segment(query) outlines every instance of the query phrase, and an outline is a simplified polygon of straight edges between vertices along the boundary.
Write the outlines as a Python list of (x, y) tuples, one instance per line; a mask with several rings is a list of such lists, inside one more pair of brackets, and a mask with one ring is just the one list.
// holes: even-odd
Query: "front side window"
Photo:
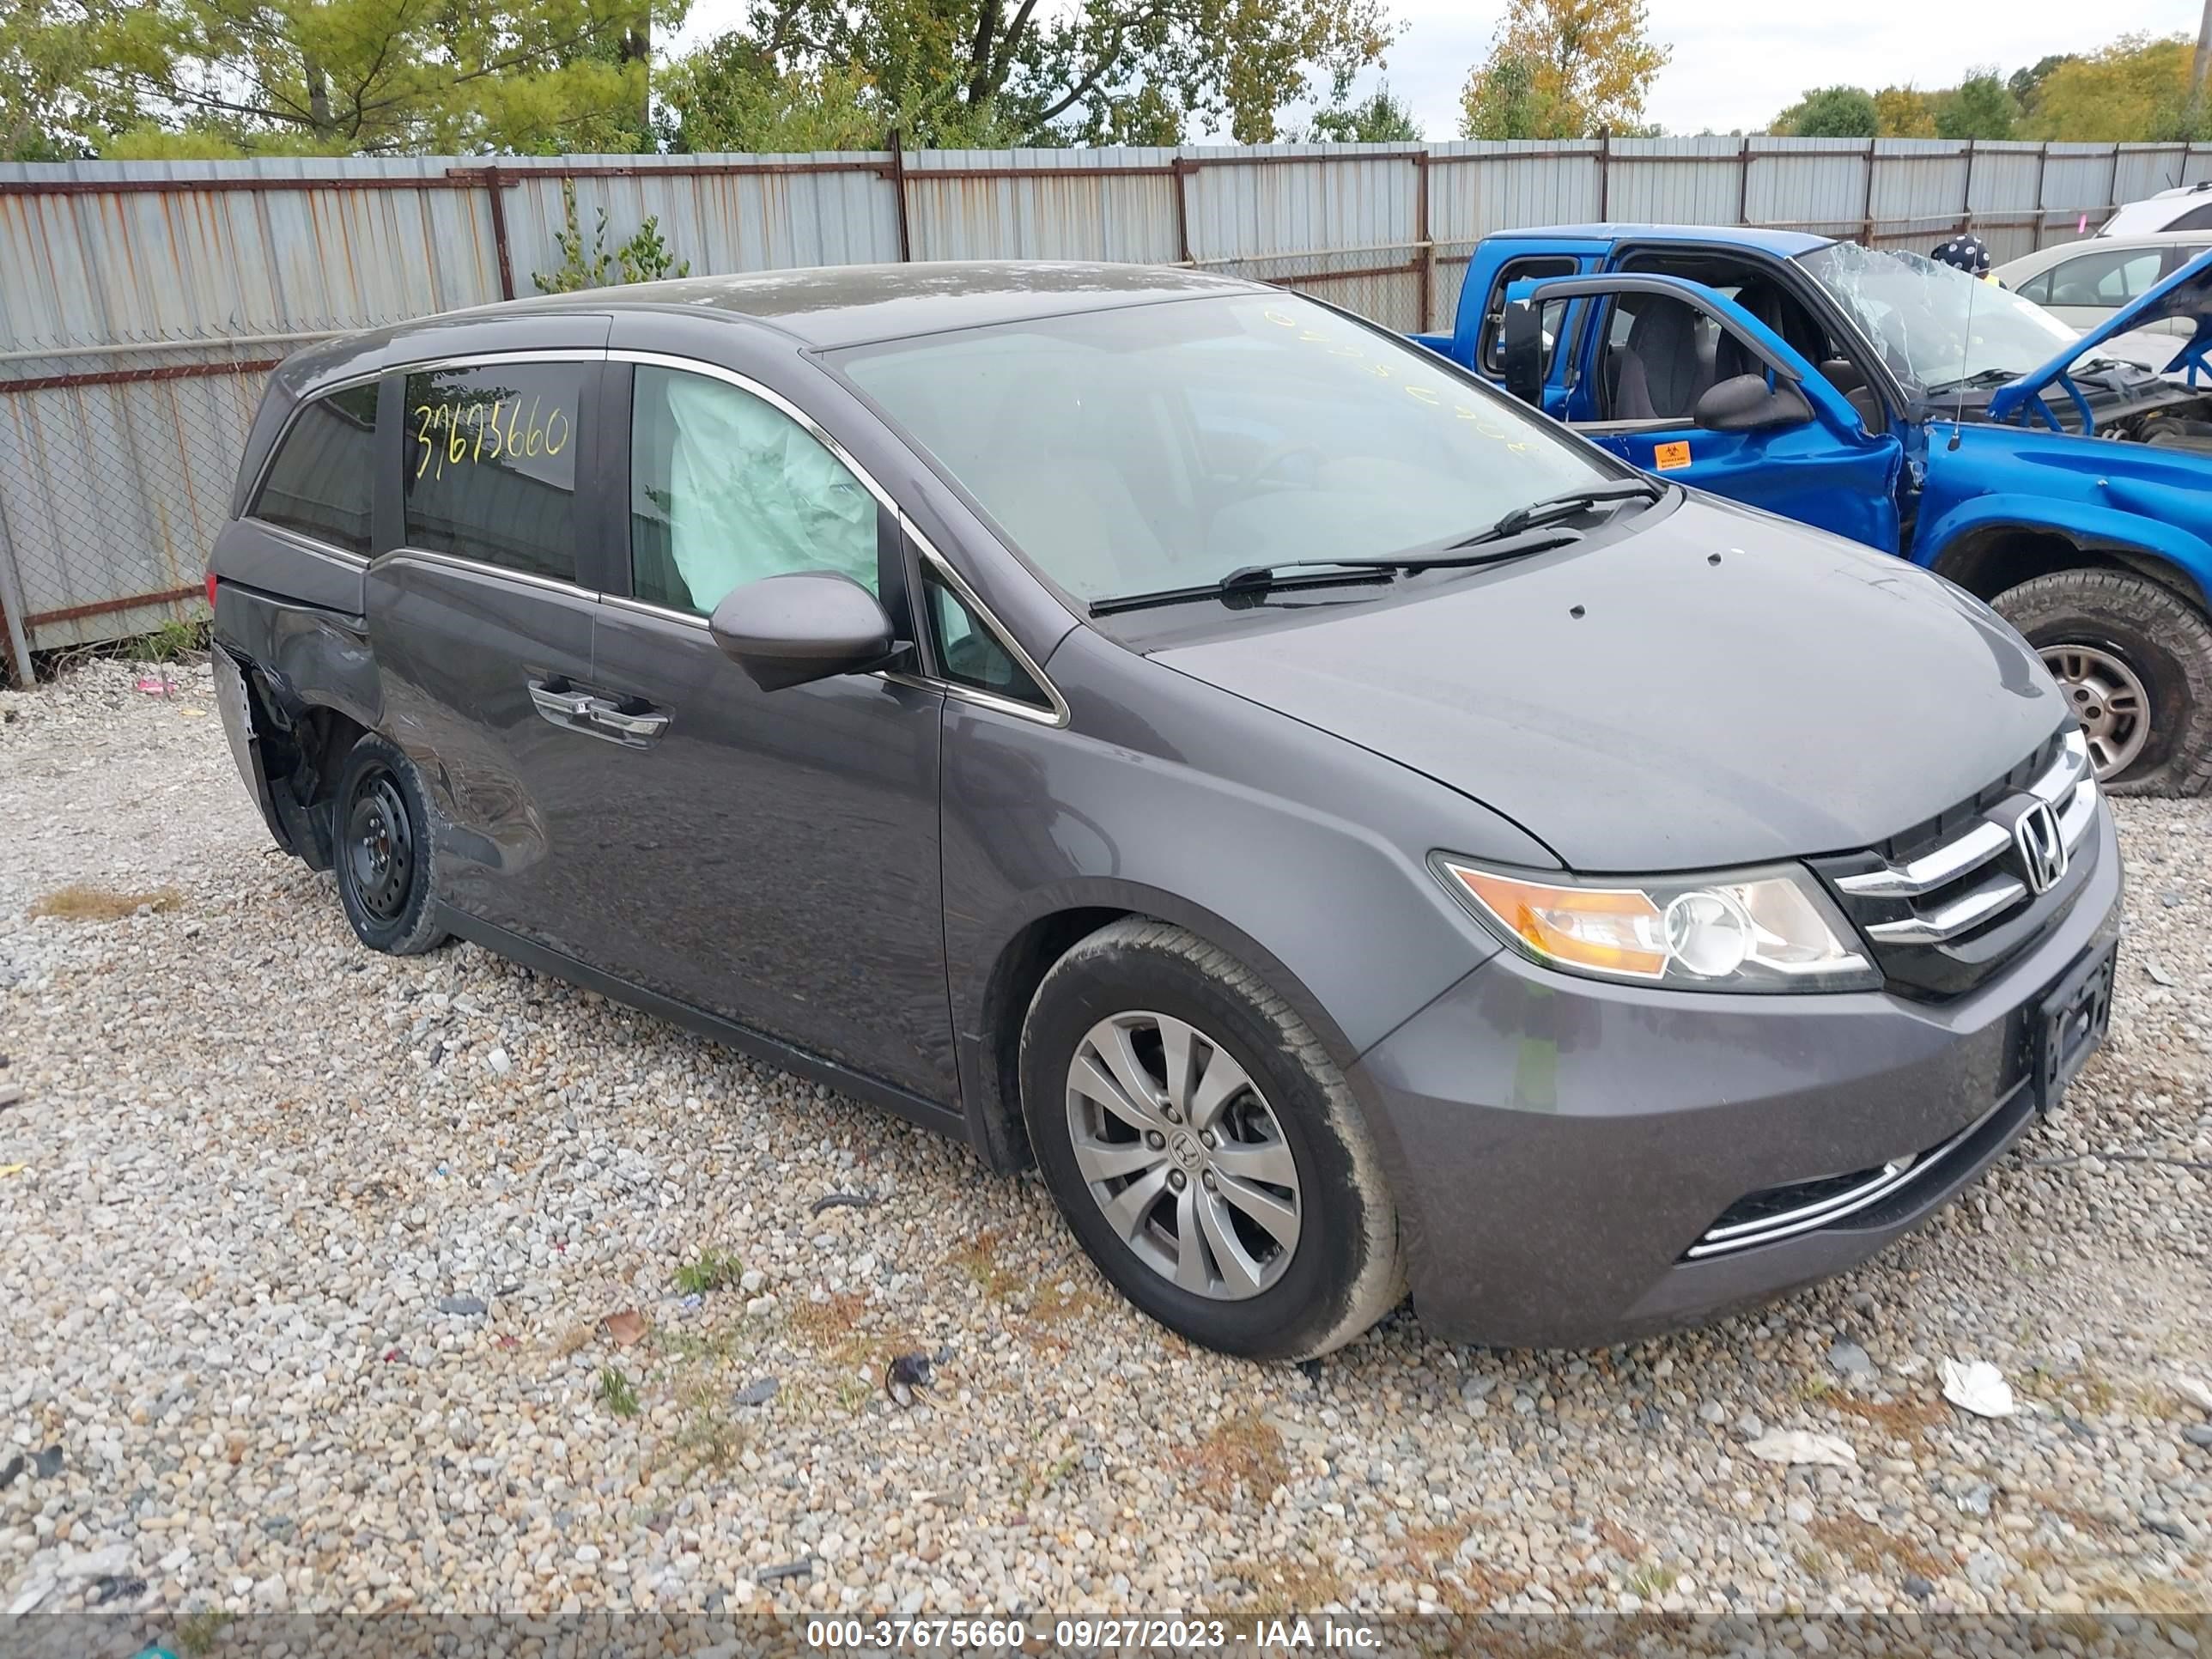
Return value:
[(251, 510), (252, 516), (363, 556), (369, 553), (378, 388), (374, 381), (327, 393), (304, 404), (288, 428)]
[(404, 532), (408, 546), (449, 554), (519, 572), (571, 582), (576, 580), (576, 469), (585, 391), (599, 371), (596, 363), (524, 362), (434, 369), (409, 374), (405, 378)]
[(707, 375), (640, 365), (635, 371), (632, 411), (631, 539), (634, 596), (647, 602), (705, 616), (735, 586), (764, 577), (806, 569), (844, 573), (874, 593), (878, 590), (877, 507), (872, 496), (836, 457), (805, 428), (772, 404), (733, 385)]
[(840, 355), (840, 368), (964, 487), (1017, 548), (1066, 592), (1088, 600), (1211, 581), (1255, 562), (1365, 559), (1480, 533), (1511, 508), (1618, 475), (1542, 417), (1459, 375), (1430, 352), (1290, 295), (1238, 294), (1042, 319), (853, 349)]

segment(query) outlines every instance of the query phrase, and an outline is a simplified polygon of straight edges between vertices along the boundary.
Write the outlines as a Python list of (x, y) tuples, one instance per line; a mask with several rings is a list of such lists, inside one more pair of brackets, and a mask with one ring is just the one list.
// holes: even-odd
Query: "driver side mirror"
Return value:
[(714, 608), (708, 626), (715, 644), (765, 692), (885, 665), (903, 652), (887, 613), (875, 597), (848, 575), (825, 571), (803, 571), (766, 577), (733, 588)]
[(1718, 381), (1700, 396), (1692, 411), (1693, 422), (1699, 428), (1718, 431), (1749, 431), (1802, 424), (1812, 420), (1812, 409), (1799, 386), (1782, 380), (1770, 386), (1764, 374), (1749, 373)]
[(1504, 379), (1508, 393), (1535, 408), (1541, 409), (1545, 359), (1541, 309), (1531, 301), (1516, 301), (1505, 304), (1501, 328)]

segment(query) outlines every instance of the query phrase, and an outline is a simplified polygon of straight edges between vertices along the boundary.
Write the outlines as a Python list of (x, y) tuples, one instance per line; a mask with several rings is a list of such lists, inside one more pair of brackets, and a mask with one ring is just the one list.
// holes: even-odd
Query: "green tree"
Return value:
[(1489, 137), (1484, 127), (1534, 125), (1534, 132), (1512, 131), (1500, 136), (1582, 137), (1638, 130), (1649, 84), (1670, 58), (1670, 49), (1650, 40), (1644, 0), (1510, 0), (1488, 58), (1471, 71), (1462, 92), (1462, 133)]
[(647, 64), (653, 33), (681, 21), (682, 0), (29, 0), (82, 43), (61, 100), (74, 139), (113, 154), (380, 153), (635, 149), (647, 144)]
[(2032, 110), (2043, 83), (2059, 64), (2075, 60), (2075, 54), (2047, 54), (2033, 65), (2015, 70), (2006, 80), (2007, 88), (2024, 112)]
[(1516, 54), (1493, 55), (1470, 81), (1462, 95), (1462, 136), (1490, 141), (1538, 137), (1550, 125), (1548, 104), (1536, 93), (1534, 72), (1526, 58)]
[(1936, 104), (1932, 96), (1908, 85), (1883, 88), (1874, 95), (1877, 118), (1877, 136), (1887, 137), (1932, 137), (1937, 136), (1935, 116)]
[(1935, 114), (1937, 136), (1948, 139), (2007, 139), (2012, 137), (2019, 111), (2012, 94), (1994, 68), (1971, 72), (1959, 86), (1942, 99)]
[(1394, 97), (1386, 81), (1366, 100), (1349, 106), (1340, 105), (1316, 112), (1305, 137), (1306, 142), (1353, 143), (1420, 143), (1425, 137), (1409, 106)]
[(1801, 100), (1776, 118), (1772, 131), (1803, 137), (1875, 137), (1880, 128), (1875, 98), (1861, 88), (1838, 85), (1807, 91)]
[(772, 110), (818, 86), (835, 94), (837, 122), (860, 109), (878, 117), (880, 130), (896, 125), (910, 143), (945, 145), (1073, 143), (1174, 143), (1193, 125), (1252, 143), (1274, 138), (1278, 112), (1296, 101), (1342, 104), (1358, 70), (1379, 62), (1395, 33), (1382, 0), (1088, 0), (1051, 5), (1024, 0), (754, 0), (743, 26), (703, 48), (714, 67), (679, 59), (670, 76), (693, 93), (683, 114), (696, 136), (729, 125), (721, 101)]
[(747, 151), (769, 153), (873, 149), (881, 144), (896, 118), (864, 73), (850, 67), (781, 71), (761, 61), (748, 36), (724, 35), (674, 60), (657, 76), (657, 132), (663, 147), (675, 152)]
[(2053, 66), (2036, 88), (2026, 126), (2028, 136), (2057, 141), (2141, 142), (2187, 137), (2193, 114), (2190, 71), (2194, 41), (2188, 36), (2154, 37), (2132, 33), (2094, 53), (2069, 58)]

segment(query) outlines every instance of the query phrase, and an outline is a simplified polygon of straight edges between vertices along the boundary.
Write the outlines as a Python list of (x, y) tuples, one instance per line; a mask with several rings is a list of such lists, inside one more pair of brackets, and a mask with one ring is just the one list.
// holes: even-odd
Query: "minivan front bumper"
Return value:
[[(2087, 953), (2117, 937), (2121, 866), (2109, 808), (2100, 804), (2094, 871), (2053, 930), (2003, 973), (1954, 1001), (1919, 1003), (1881, 992), (1796, 996), (1692, 994), (1571, 978), (1502, 951), (1368, 1052), (1353, 1070), (1354, 1090), (1378, 1112), (1408, 1248), (1413, 1304), (1431, 1333), (1450, 1339), (1518, 1346), (1595, 1346), (1676, 1328), (1761, 1301), (1857, 1263), (1929, 1216), (1989, 1166), (2034, 1116), (2033, 1027), (2044, 995)], [(1692, 1257), (1717, 1221), (1750, 1195), (1857, 1174), (1865, 1178), (1806, 1188), (1808, 1227), (1762, 1232), (1771, 1241)], [(1875, 1178), (1895, 1164), (1910, 1164), (1903, 1180)], [(1840, 1198), (1829, 1220), (1816, 1207)]]

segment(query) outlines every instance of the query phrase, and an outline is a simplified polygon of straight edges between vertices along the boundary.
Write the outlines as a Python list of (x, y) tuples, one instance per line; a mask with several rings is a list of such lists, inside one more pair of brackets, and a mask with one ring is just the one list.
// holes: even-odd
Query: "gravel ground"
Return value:
[[(137, 693), (125, 668), (97, 663), (0, 706), (0, 1586), (9, 1607), (208, 1609), (1211, 1610), (1288, 1608), (2205, 1610), (2212, 1582), (2212, 1411), (2190, 1397), (2211, 1375), (2212, 804), (2122, 803), (2131, 919), (2112, 1041), (2063, 1106), (1960, 1204), (1872, 1265), (1812, 1292), (1706, 1331), (1585, 1356), (1502, 1353), (1437, 1343), (1402, 1310), (1366, 1342), (1309, 1369), (1261, 1369), (1192, 1350), (1127, 1310), (1079, 1255), (1036, 1182), (990, 1176), (945, 1140), (467, 946), (399, 962), (356, 947), (327, 883), (274, 853), (233, 771), (204, 668), (179, 670), (173, 698)], [(1943, 1401), (1937, 1371), (1949, 1357), (1993, 1361), (2020, 1396), (2015, 1416), (1984, 1420)], [(1840, 1438), (1850, 1467), (1773, 1466), (1747, 1443), (1790, 1428)], [(72, 882), (148, 902), (113, 921), (27, 915)], [(933, 1355), (933, 1383), (902, 1407), (884, 1386), (890, 1356)]]

